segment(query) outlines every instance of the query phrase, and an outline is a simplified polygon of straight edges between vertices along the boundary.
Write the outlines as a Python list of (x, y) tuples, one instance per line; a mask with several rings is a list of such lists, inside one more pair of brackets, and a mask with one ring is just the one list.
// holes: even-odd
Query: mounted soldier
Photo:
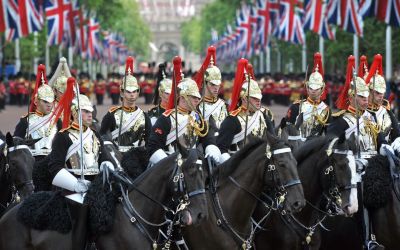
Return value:
[(154, 125), (159, 116), (160, 116), (166, 111), (168, 104), (170, 93), (171, 95), (172, 80), (166, 77), (165, 67), (166, 67), (165, 63), (159, 65), (159, 69), (157, 82), (157, 86), (155, 90), (154, 100), (153, 103), (155, 106), (150, 109), (147, 113), (151, 121), (151, 124)]
[(323, 95), (325, 90), (324, 73), (321, 56), (321, 54), (317, 52), (314, 56), (314, 67), (308, 81), (305, 82), (308, 97), (303, 100), (297, 100), (290, 106), (285, 118), (286, 122), (294, 125), (299, 123), (300, 135), (303, 140), (312, 136), (319, 136), (326, 130), (326, 126), (329, 124), (330, 114), (331, 114), (329, 106), (325, 102), (321, 100), (321, 96)]
[(22, 117), (16, 127), (14, 132), (14, 136), (31, 139), (37, 139), (38, 141), (32, 146), (31, 151), (37, 161), (48, 155), (52, 149), (52, 141), (58, 130), (62, 129), (60, 119), (55, 122), (52, 111), (55, 99), (55, 96), (52, 88), (47, 83), (45, 66), (41, 64), (38, 68), (35, 87), (32, 96), (28, 114)]
[[(97, 132), (91, 129), (93, 106), (87, 96), (83, 95), (79, 95), (74, 98), (73, 87), (78, 88), (73, 77), (68, 78), (66, 91), (56, 109), (57, 117), (62, 113), (64, 114), (63, 126), (66, 127), (56, 134), (52, 146), (54, 150), (49, 155), (48, 175), (52, 184), (57, 187), (61, 188), (67, 192), (68, 204), (73, 218), (72, 223), (72, 233), (73, 249), (84, 249), (86, 241), (86, 229), (87, 207), (82, 205), (84, 194), (88, 189), (90, 183), (103, 167), (114, 169), (113, 164), (109, 161), (110, 157), (103, 147), (102, 141)], [(72, 117), (72, 123), (69, 124), (69, 117)]]
[(367, 73), (365, 80), (370, 90), (369, 100), (368, 111), (374, 114), (378, 125), (380, 130), (385, 138), (388, 142), (392, 143), (391, 145), (396, 152), (400, 153), (400, 129), (396, 118), (390, 107), (390, 103), (384, 97), (386, 90), (386, 82), (383, 76), (382, 60), (382, 56), (379, 54), (375, 55), (375, 56), (369, 72), (365, 72)]
[[(214, 134), (207, 121), (204, 120), (198, 109), (201, 98), (196, 82), (188, 78), (182, 78), (181, 71), (181, 58), (175, 57), (173, 62), (174, 64), (174, 76), (171, 94), (169, 100), (168, 109), (158, 118), (151, 131), (147, 147), (150, 157), (150, 164), (154, 164), (166, 157), (170, 154), (180, 149), (192, 149), (197, 147), (201, 143), (206, 155), (211, 157), (217, 162), (219, 162), (221, 153), (215, 145), (215, 139)], [(214, 122), (211, 118), (210, 122)]]
[(49, 85), (53, 88), (55, 95), (55, 100), (56, 98), (55, 105), (53, 106), (57, 107), (59, 101), (62, 96), (66, 90), (67, 84), (67, 79), (72, 76), (68, 66), (67, 61), (65, 57), (61, 57), (59, 61), (59, 63), (53, 75), (49, 81)]
[(216, 51), (215, 47), (211, 46), (207, 50), (207, 55), (202, 65), (202, 66), (193, 78), (196, 82), (202, 92), (203, 98), (199, 106), (200, 111), (207, 122), (212, 115), (216, 125), (216, 131), (218, 132), (222, 122), (228, 115), (227, 106), (224, 100), (218, 97), (222, 79), (221, 72), (217, 66), (215, 66), (216, 62)]
[(151, 121), (146, 113), (136, 105), (136, 101), (139, 96), (140, 89), (137, 80), (133, 75), (133, 57), (128, 57), (126, 61), (126, 68), (125, 75), (122, 81), (121, 88), (121, 92), (122, 106), (112, 107), (104, 117), (101, 124), (100, 134), (102, 135), (110, 133), (112, 138), (117, 144), (119, 147), (119, 151), (126, 152), (134, 147), (144, 146), (147, 142), (151, 126)]
[(375, 155), (379, 152), (384, 155), (387, 149), (393, 152), (393, 149), (389, 146), (384, 138), (378, 125), (375, 116), (368, 111), (368, 99), (370, 92), (364, 80), (353, 73), (355, 61), (354, 56), (350, 56), (348, 59), (346, 82), (336, 103), (337, 107), (342, 110), (333, 115), (333, 119), (327, 129), (327, 134), (340, 137), (344, 132), (347, 140), (354, 140), (352, 145), (356, 145), (357, 148), (352, 149), (357, 152), (361, 159), (368, 159)]
[(217, 144), (222, 153), (221, 163), (222, 162), (230, 158), (230, 154), (235, 152), (242, 148), (246, 143), (246, 138), (251, 135), (257, 137), (261, 137), (265, 136), (267, 132), (274, 133), (274, 126), (272, 120), (272, 113), (267, 109), (261, 106), (262, 93), (257, 82), (252, 78), (251, 74), (246, 73), (248, 62), (247, 60), (243, 58), (239, 60), (235, 77), (231, 103), (229, 108), (230, 112), (229, 116), (222, 122), (217, 140)]

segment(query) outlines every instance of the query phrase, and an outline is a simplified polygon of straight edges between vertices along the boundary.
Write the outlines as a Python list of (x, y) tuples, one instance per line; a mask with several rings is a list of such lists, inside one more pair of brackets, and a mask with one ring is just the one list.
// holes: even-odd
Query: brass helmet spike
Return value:
[(41, 82), (43, 85), (46, 84), (44, 77), (43, 70), (41, 73)]

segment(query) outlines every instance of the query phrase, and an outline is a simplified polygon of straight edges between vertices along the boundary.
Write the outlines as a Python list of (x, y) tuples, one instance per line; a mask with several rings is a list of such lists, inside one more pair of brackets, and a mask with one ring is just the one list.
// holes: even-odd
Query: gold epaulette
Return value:
[(115, 107), (111, 107), (109, 110), (110, 113), (112, 113), (121, 108), (121, 106), (113, 106)]
[(173, 113), (174, 109), (168, 109), (170, 110), (167, 110), (162, 114), (167, 117)]
[(389, 101), (385, 99), (384, 98), (382, 105), (382, 106), (388, 110), (389, 112), (391, 108)]
[(28, 115), (34, 113), (32, 112), (28, 113), (25, 113), (25, 114), (20, 117), (22, 118), (26, 118)]
[(67, 131), (70, 127), (71, 129), (71, 125), (67, 127), (60, 130), (59, 132), (62, 132)]
[(230, 112), (229, 114), (232, 116), (236, 116), (241, 112), (241, 108), (240, 107), (238, 108), (237, 109)]
[(304, 100), (297, 99), (299, 100), (296, 100), (292, 103), (295, 104), (299, 104)]
[(345, 113), (347, 111), (345, 110), (340, 110), (340, 111), (333, 113), (332, 112), (332, 117), (338, 117)]

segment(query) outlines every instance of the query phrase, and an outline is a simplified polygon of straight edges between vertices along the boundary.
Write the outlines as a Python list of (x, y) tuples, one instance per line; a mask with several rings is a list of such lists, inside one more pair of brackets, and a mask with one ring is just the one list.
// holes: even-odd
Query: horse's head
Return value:
[(208, 212), (207, 201), (205, 193), (205, 178), (201, 163), (196, 162), (197, 158), (197, 154), (195, 151), (191, 150), (185, 162), (183, 163), (179, 155), (177, 159), (177, 165), (173, 177), (173, 189), (175, 200), (179, 200), (180, 205), (183, 212), (182, 214), (181, 221), (184, 225), (198, 225), (202, 221), (208, 218)]
[(268, 134), (267, 137), (268, 144), (266, 152), (266, 155), (268, 159), (264, 178), (268, 189), (273, 189), (278, 202), (280, 205), (283, 201), (285, 212), (298, 212), (305, 206), (305, 202), (303, 190), (297, 171), (297, 162), (292, 153), (291, 149), (283, 141)]
[(334, 138), (330, 141), (326, 152), (328, 159), (328, 163), (321, 173), (321, 182), (324, 194), (328, 201), (327, 207), (333, 206), (335, 210), (342, 210), (346, 215), (350, 215), (358, 211), (357, 187), (356, 185), (360, 177), (356, 172), (356, 168), (355, 159), (353, 153), (349, 148), (349, 146), (343, 138)]
[(6, 168), (12, 182), (22, 199), (23, 199), (33, 193), (34, 189), (32, 178), (32, 173), (33, 167), (35, 160), (30, 151), (29, 146), (31, 146), (37, 142), (37, 140), (25, 140), (21, 138), (17, 137), (12, 137), (10, 133), (7, 133), (6, 138), (6, 142), (7, 146), (5, 150), (7, 166)]
[(288, 142), (287, 143), (293, 151), (299, 148), (304, 142), (300, 134), (300, 131), (295, 125), (291, 124), (287, 124), (283, 127), (285, 128), (282, 128), (280, 138), (286, 142)]

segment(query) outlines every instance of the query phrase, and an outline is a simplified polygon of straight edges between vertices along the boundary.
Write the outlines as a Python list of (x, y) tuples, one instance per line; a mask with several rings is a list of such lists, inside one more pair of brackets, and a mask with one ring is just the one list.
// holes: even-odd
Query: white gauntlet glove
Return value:
[(115, 169), (113, 164), (111, 164), (113, 163), (109, 161), (105, 161), (103, 162), (102, 162), (99, 169), (101, 170), (99, 171), (103, 171), (104, 167), (108, 167), (107, 168), (114, 171)]
[(400, 137), (399, 137), (395, 139), (391, 145), (391, 146), (393, 149), (395, 151), (400, 154)]
[(210, 157), (218, 164), (220, 163), (221, 158), (221, 154), (220, 150), (217, 146), (213, 145), (208, 145), (205, 150), (205, 158)]
[(387, 156), (387, 152), (386, 152), (387, 150), (391, 152), (394, 156), (394, 151), (392, 147), (390, 145), (386, 144), (382, 144), (380, 148), (379, 153), (384, 156)]

